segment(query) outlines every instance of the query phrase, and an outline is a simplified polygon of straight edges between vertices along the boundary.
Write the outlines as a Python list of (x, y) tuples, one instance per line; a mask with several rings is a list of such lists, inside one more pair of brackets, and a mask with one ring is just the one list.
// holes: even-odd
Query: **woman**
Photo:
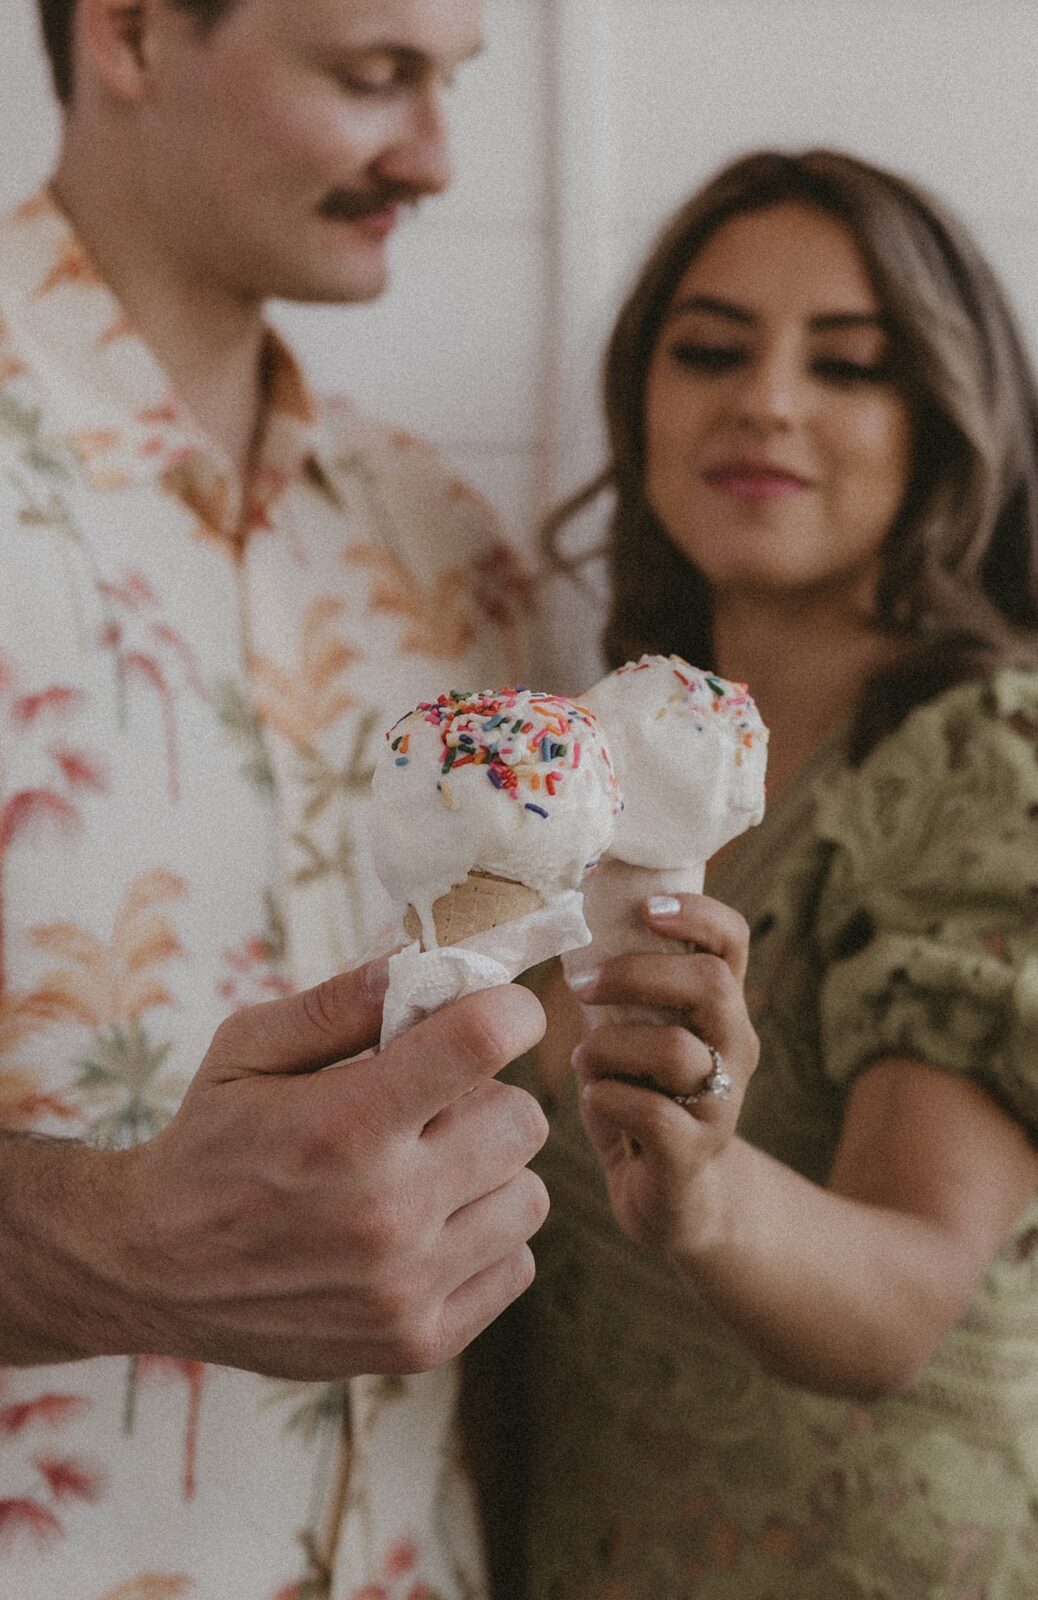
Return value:
[[(1038, 878), (1038, 397), (1017, 333), (992, 275), (960, 228), (908, 183), (842, 155), (752, 155), (721, 172), (670, 224), (622, 312), (606, 362), (610, 471), (559, 515), (551, 534), (607, 484), (616, 494), (609, 553), (615, 598), (605, 641), (612, 666), (646, 651), (672, 652), (749, 684), (770, 731), (768, 816), (711, 865), (707, 894), (647, 905), (646, 923), (674, 938), (674, 954), (610, 961), (578, 996), (585, 1005), (647, 1003), (683, 1009), (688, 1028), (605, 1025), (584, 1034), (566, 1090), (555, 1062), (556, 1121), (543, 1168), (554, 1202), (540, 1248), (531, 1379), (535, 1426), (529, 1537), (532, 1600), (971, 1600), (1033, 1597), (1038, 1569)], [(735, 1084), (730, 1099), (710, 1092), (717, 1055)]]

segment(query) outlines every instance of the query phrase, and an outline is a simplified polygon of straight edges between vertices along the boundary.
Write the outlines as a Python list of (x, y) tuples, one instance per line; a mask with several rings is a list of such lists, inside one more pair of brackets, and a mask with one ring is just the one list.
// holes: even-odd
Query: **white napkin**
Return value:
[(455, 945), (424, 951), (414, 942), (390, 958), (389, 985), (384, 1004), (381, 1047), (445, 1004), (481, 990), (511, 982), (516, 976), (544, 961), (590, 942), (591, 937), (583, 913), (583, 895), (574, 889), (547, 905)]

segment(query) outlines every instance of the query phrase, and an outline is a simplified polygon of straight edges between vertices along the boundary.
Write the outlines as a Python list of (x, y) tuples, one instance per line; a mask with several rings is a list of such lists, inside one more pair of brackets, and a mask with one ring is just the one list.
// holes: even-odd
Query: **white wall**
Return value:
[[(829, 143), (899, 168), (943, 194), (975, 228), (1007, 283), (1033, 346), (1038, 351), (1038, 0), (486, 0), (489, 51), (462, 75), (456, 101), (457, 186), (445, 200), (428, 204), (396, 242), (394, 286), (378, 306), (344, 310), (278, 309), (321, 383), (346, 388), (370, 407), (436, 439), (500, 506), (514, 535), (528, 541), (547, 500), (579, 482), (598, 461), (597, 375), (602, 343), (621, 288), (668, 209), (726, 158), (756, 145)], [(34, 0), (0, 0), (0, 205), (42, 178), (52, 158), (57, 127), (36, 35)], [(553, 669), (558, 687), (576, 689), (592, 668), (593, 615), (567, 597)]]

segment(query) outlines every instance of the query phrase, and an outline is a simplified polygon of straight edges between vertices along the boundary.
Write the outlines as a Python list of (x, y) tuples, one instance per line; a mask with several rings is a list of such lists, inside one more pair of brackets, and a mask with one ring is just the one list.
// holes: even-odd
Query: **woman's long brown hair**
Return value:
[(608, 489), (614, 497), (607, 548), (613, 600), (603, 642), (611, 666), (647, 651), (680, 654), (704, 667), (713, 664), (709, 592), (702, 576), (672, 543), (645, 498), (644, 410), (647, 372), (663, 316), (688, 265), (728, 219), (785, 202), (806, 203), (843, 222), (854, 235), (873, 282), (892, 337), (898, 381), (913, 414), (914, 468), (904, 504), (881, 553), (876, 622), (906, 644), (895, 667), (873, 680), (862, 697), (851, 745), (858, 758), (918, 704), (956, 681), (985, 676), (1002, 664), (1038, 662), (1038, 388), (1019, 333), (997, 279), (964, 228), (935, 201), (902, 178), (835, 151), (813, 150), (799, 155), (757, 152), (730, 164), (683, 206), (666, 226), (621, 311), (608, 347), (604, 370), (604, 398), (611, 460), (605, 472), (551, 515), (544, 528), (545, 547), (554, 565), (572, 571), (576, 564), (563, 555), (559, 538), (570, 519)]

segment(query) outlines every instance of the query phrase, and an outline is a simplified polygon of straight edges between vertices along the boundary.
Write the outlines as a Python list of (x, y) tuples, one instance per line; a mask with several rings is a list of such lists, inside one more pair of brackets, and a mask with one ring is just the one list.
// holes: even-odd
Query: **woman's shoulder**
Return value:
[(918, 707), (856, 767), (845, 769), (820, 798), (818, 830), (829, 851), (813, 927), (825, 975), (822, 1004), (827, 1074), (847, 1082), (857, 1068), (880, 1055), (909, 1055), (983, 1079), (1032, 1128), (1038, 1127), (1038, 1095), (1033, 1030), (1038, 923), (1038, 673), (1015, 669), (958, 685)]
[(817, 796), (816, 835), (827, 853), (828, 864), (819, 915), (831, 933), (843, 923), (846, 906), (865, 907), (876, 923), (924, 928), (943, 916), (983, 918), (997, 903), (1003, 917), (1031, 922), (1038, 899), (1038, 671), (1003, 670), (986, 679), (961, 683), (916, 708), (855, 767), (847, 767)]
[(986, 678), (959, 683), (917, 706), (856, 765), (848, 765), (819, 797), (818, 830), (821, 837), (836, 842), (849, 842), (847, 836), (864, 833), (882, 855), (918, 816), (953, 811), (959, 836), (971, 810), (991, 824), (1038, 803), (1038, 669), (1005, 668)]
[(1038, 751), (1038, 668), (1006, 667), (986, 677), (960, 682), (914, 707), (901, 722), (869, 751), (858, 769), (867, 777), (876, 771), (892, 769), (903, 759), (942, 758), (957, 766), (973, 740), (1003, 742), (1009, 747), (1019, 744)]

